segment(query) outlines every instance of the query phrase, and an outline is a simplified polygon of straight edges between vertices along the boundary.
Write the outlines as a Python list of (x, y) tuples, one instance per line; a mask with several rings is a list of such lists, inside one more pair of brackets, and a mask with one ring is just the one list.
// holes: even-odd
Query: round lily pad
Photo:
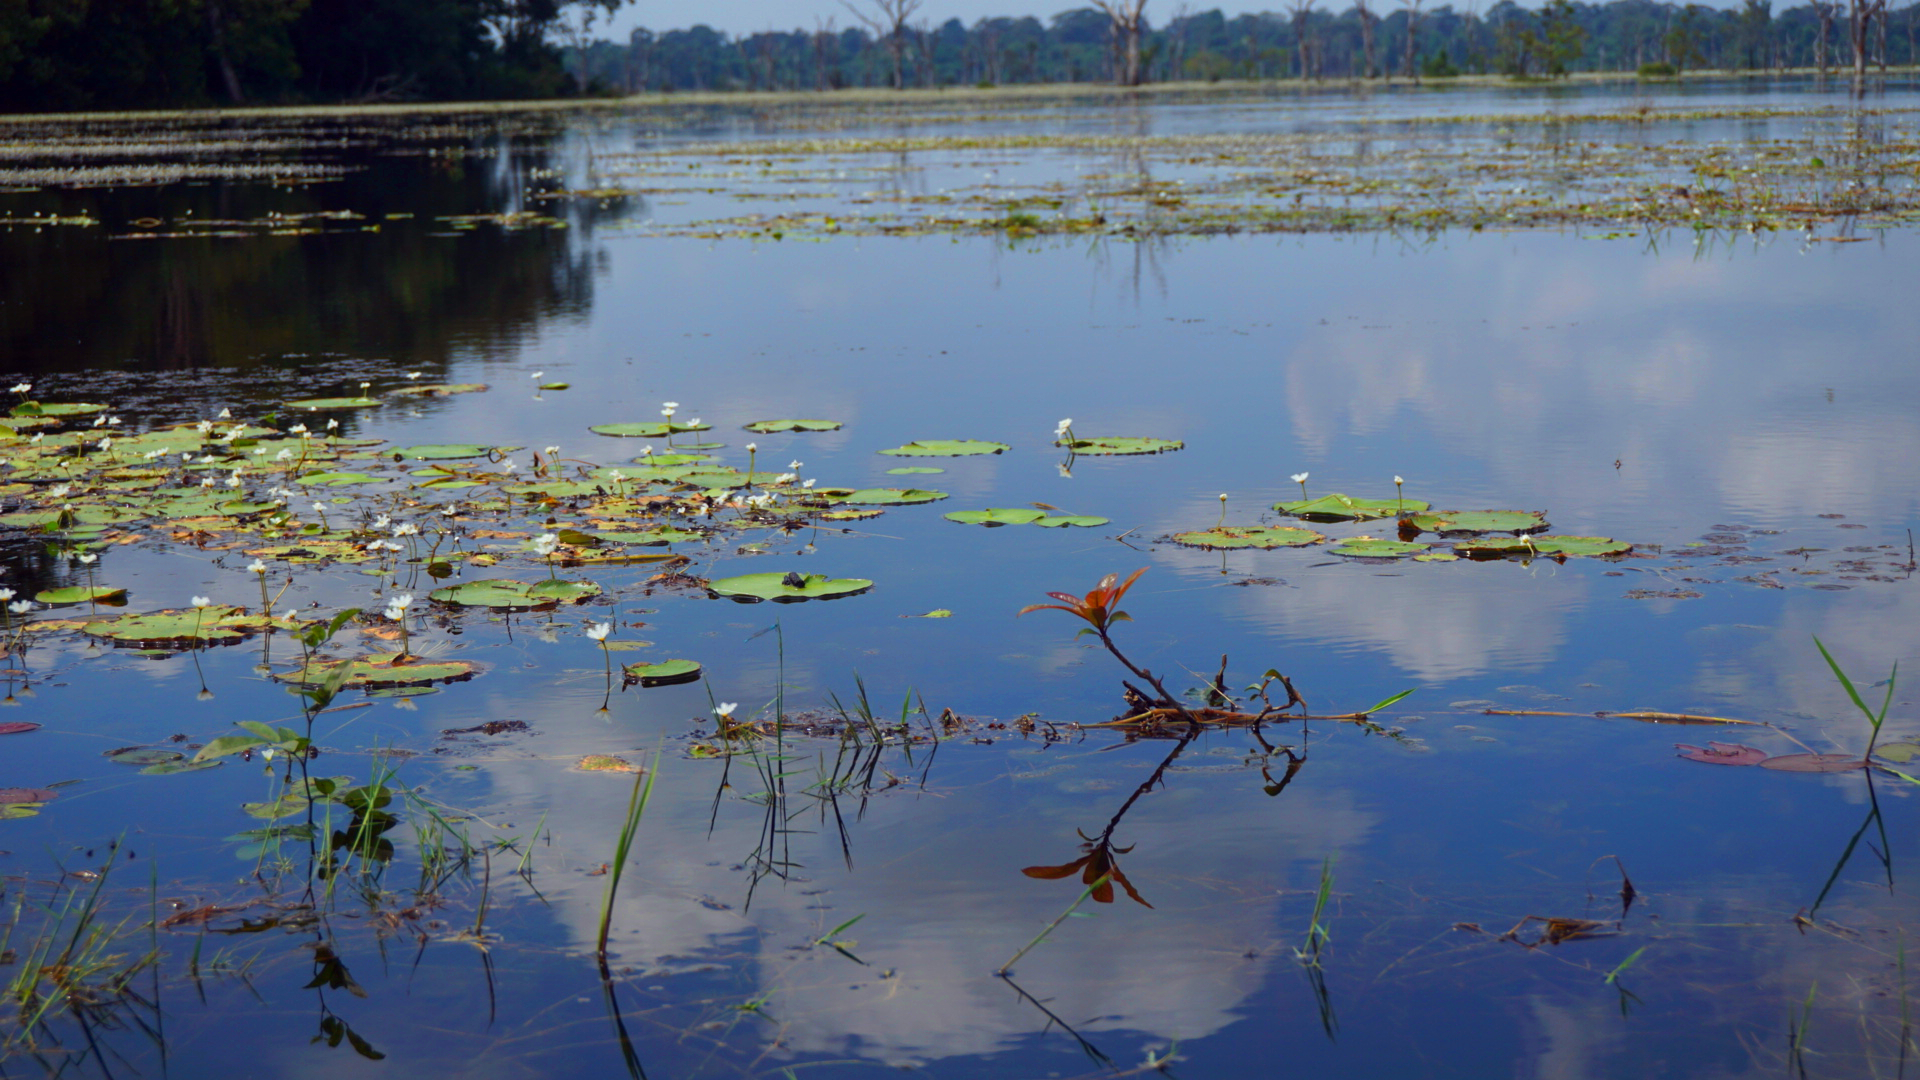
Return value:
[(1537, 536), (1533, 538), (1534, 548), (1543, 554), (1595, 557), (1623, 554), (1632, 550), (1632, 544), (1602, 537), (1568, 536)]
[(702, 675), (701, 665), (690, 660), (677, 659), (653, 663), (642, 663), (623, 665), (623, 670), (628, 678), (638, 680), (642, 687), (664, 686), (697, 681)]
[(0, 788), (0, 805), (33, 804), (42, 804), (53, 801), (57, 796), (56, 792), (46, 789), (16, 788)]
[(1367, 520), (1396, 516), (1404, 512), (1420, 513), (1429, 509), (1429, 504), (1415, 499), (1377, 499), (1357, 498), (1337, 493), (1310, 500), (1278, 503), (1274, 508), (1279, 512), (1311, 521), (1330, 521)]
[(1528, 556), (1534, 552), (1528, 541), (1515, 537), (1481, 536), (1455, 545), (1453, 549), (1456, 554), (1475, 559), (1489, 559), (1513, 556)]
[(1098, 516), (1087, 515), (1050, 514), (1033, 522), (1037, 526), (1043, 528), (1084, 527), (1099, 527), (1110, 523), (1110, 519)]
[(377, 478), (369, 474), (356, 472), (329, 471), (312, 473), (299, 477), (297, 482), (303, 485), (314, 486), (339, 487), (378, 482)]
[(1327, 538), (1318, 532), (1294, 527), (1276, 527), (1224, 525), (1205, 530), (1175, 534), (1172, 538), (1175, 543), (1207, 549), (1250, 548), (1268, 549), (1305, 546), (1322, 542)]
[(508, 579), (488, 579), (464, 583), (436, 590), (429, 594), (432, 600), (455, 605), (519, 610), (530, 609), (560, 602), (578, 602), (599, 594), (602, 590), (593, 583), (552, 579), (531, 583)]
[(656, 422), (639, 422), (599, 425), (588, 428), (596, 434), (617, 437), (663, 438), (670, 434), (710, 430), (712, 425)]
[(176, 751), (155, 747), (127, 747), (106, 752), (103, 756), (118, 764), (145, 766), (180, 761), (185, 755)]
[(605, 532), (593, 534), (593, 538), (601, 541), (628, 545), (657, 546), (702, 540), (704, 535), (697, 532), (664, 526), (633, 532)]
[(320, 397), (286, 402), (285, 407), (291, 409), (303, 409), (309, 411), (354, 409), (372, 407), (381, 404), (380, 400), (367, 397)]
[(1360, 537), (1345, 540), (1331, 549), (1331, 553), (1339, 556), (1363, 558), (1395, 558), (1422, 553), (1428, 550), (1428, 544)]
[(955, 457), (1000, 454), (1011, 448), (1008, 444), (978, 440), (918, 440), (899, 447), (878, 451), (883, 455), (914, 457)]
[(52, 605), (68, 605), (90, 602), (116, 604), (125, 604), (127, 594), (124, 588), (105, 586), (76, 586), (45, 590), (36, 593), (34, 599), (40, 603)]
[(576, 764), (576, 768), (582, 771), (605, 772), (636, 773), (641, 770), (625, 759), (612, 755), (590, 754), (582, 757)]
[(864, 520), (881, 516), (886, 512), (879, 509), (868, 509), (850, 508), (824, 512), (817, 515), (819, 520), (826, 521)]
[(104, 404), (84, 403), (51, 403), (31, 401), (14, 406), (11, 412), (14, 417), (68, 417), (92, 415), (106, 411), (110, 406)]
[(825, 420), (785, 419), (757, 421), (743, 426), (745, 431), (764, 434), (783, 432), (816, 432), (837, 430), (842, 427), (841, 422)]
[(903, 475), (936, 474), (945, 473), (944, 469), (936, 467), (918, 466), (895, 467), (885, 471), (889, 475)]
[(655, 469), (663, 469), (712, 461), (712, 455), (695, 453), (665, 453), (661, 454), (644, 455), (633, 459), (633, 463), (648, 466)]
[(16, 721), (0, 723), (0, 735), (6, 735), (28, 733), (40, 729), (43, 725), (32, 722)]
[(139, 771), (144, 775), (169, 775), (199, 771), (221, 767), (226, 762), (217, 760), (207, 761), (167, 761), (148, 765)]
[(484, 392), (491, 388), (486, 384), (471, 383), (461, 384), (440, 384), (411, 384), (388, 391), (391, 396), (400, 397), (443, 397), (461, 394)]
[(1102, 437), (1058, 441), (1055, 445), (1062, 446), (1077, 455), (1094, 456), (1123, 456), (1156, 454), (1181, 450), (1184, 446), (1184, 441), (1145, 437)]
[(1804, 753), (1772, 757), (1760, 762), (1760, 767), (1781, 771), (1816, 773), (1825, 773), (1851, 771), (1865, 768), (1869, 763), (1861, 758), (1843, 754), (1808, 754)]
[(349, 659), (313, 661), (294, 671), (276, 677), (298, 685), (318, 685), (325, 682), (344, 666), (349, 671), (342, 685), (349, 687), (370, 688), (420, 686), (471, 679), (477, 671), (477, 665), (465, 661), (410, 658), (397, 664), (398, 654), (390, 653)]
[(831, 579), (823, 575), (770, 572), (733, 577), (710, 582), (709, 589), (714, 595), (749, 603), (769, 600), (786, 603), (820, 599), (832, 599), (863, 593), (872, 588), (874, 582), (864, 579)]
[(198, 644), (231, 644), (270, 626), (279, 629), (297, 629), (300, 625), (296, 620), (245, 614), (241, 609), (219, 605), (201, 609), (170, 610), (87, 622), (81, 628), (83, 633), (112, 641), (119, 646), (142, 648), (160, 648)]
[(383, 452), (392, 455), (397, 459), (420, 460), (457, 460), (483, 457), (497, 451), (502, 452), (521, 449), (517, 447), (498, 447), (475, 444), (423, 444), (398, 448)]
[(919, 504), (942, 500), (949, 497), (947, 493), (920, 489), (842, 489), (816, 489), (813, 494), (835, 503), (858, 505), (896, 505)]
[(1046, 516), (1045, 511), (1029, 508), (1011, 508), (991, 509), (986, 510), (958, 511), (942, 515), (948, 520), (966, 524), (977, 524), (992, 527), (1032, 523)]
[(1506, 532), (1518, 534), (1539, 532), (1549, 527), (1542, 512), (1529, 511), (1489, 510), (1440, 513), (1417, 513), (1401, 520), (1420, 530), (1444, 534)]

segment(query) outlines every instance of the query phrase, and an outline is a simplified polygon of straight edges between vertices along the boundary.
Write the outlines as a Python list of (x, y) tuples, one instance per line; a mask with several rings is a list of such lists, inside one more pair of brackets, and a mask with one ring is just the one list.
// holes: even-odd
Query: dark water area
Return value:
[[(259, 848), (285, 759), (152, 776), (103, 752), (202, 745), (247, 721), (297, 725), (303, 704), (281, 682), (301, 649), (285, 631), (198, 650), (119, 648), (78, 630), (48, 631), (8, 657), (5, 721), (45, 726), (0, 737), (0, 788), (51, 791), (37, 813), (0, 820), (1, 982), (14, 983), (65, 898), (99, 894), (116, 956), (161, 955), (123, 987), (24, 1027), (5, 1000), (6, 1075), (801, 1076), (907, 1070), (945, 1077), (1126, 1075), (1415, 1077), (1887, 1077), (1909, 1068), (1908, 869), (1920, 853), (1904, 748), (1920, 741), (1910, 690), (1894, 685), (1875, 770), (1811, 773), (1684, 760), (1675, 744), (1736, 743), (1764, 755), (1861, 754), (1873, 733), (1814, 645), (1820, 639), (1877, 710), (1891, 669), (1920, 655), (1911, 536), (1920, 503), (1920, 245), (1911, 226), (1784, 232), (1550, 230), (1209, 237), (846, 236), (814, 242), (659, 234), (647, 224), (736, 198), (748, 179), (696, 193), (579, 194), (619, 155), (666, 152), (707, 139), (809, 132), (736, 115), (650, 143), (654, 115), (484, 117), (441, 133), (341, 120), (339, 146), (154, 156), (175, 163), (284, 160), (343, 168), (335, 179), (184, 178), (154, 185), (22, 183), (0, 195), (0, 383), (31, 382), (35, 399), (108, 403), (128, 434), (215, 417), (320, 425), (390, 446), (472, 442), (620, 469), (660, 439), (601, 437), (590, 426), (698, 417), (717, 463), (847, 488), (932, 488), (945, 500), (783, 530), (723, 508), (710, 538), (674, 545), (700, 580), (787, 570), (874, 581), (871, 591), (827, 602), (738, 604), (660, 579), (659, 565), (562, 566), (603, 591), (583, 604), (515, 613), (425, 603), (427, 590), (483, 577), (546, 578), (526, 538), (586, 519), (570, 505), (510, 504), (460, 541), (501, 561), (439, 582), (410, 561), (273, 564), (279, 611), (366, 610), (329, 647), (341, 657), (394, 648), (382, 604), (413, 594), (412, 649), (477, 673), (405, 698), (350, 691), (315, 721), (311, 776), (395, 777), (391, 858), (328, 877), (299, 842)], [(1223, 520), (1392, 539), (1394, 519), (1307, 524), (1274, 512), (1302, 492), (1544, 512), (1550, 533), (1631, 542), (1628, 558), (1352, 559), (1314, 547), (1203, 551), (1168, 539)], [(7, 587), (126, 586), (129, 612), (258, 602), (252, 540), (162, 523), (123, 524), (125, 542), (10, 528), (0, 539)], [(1193, 709), (1220, 668), (1235, 698), (1276, 668), (1324, 718), (1413, 692), (1367, 717), (1160, 730), (1089, 727), (1130, 713), (1119, 664), (1062, 612), (1014, 613), (1144, 566), (1113, 640)], [(1347, 122), (1359, 113), (1621, 108), (1645, 89), (1485, 90), (1403, 107), (1395, 95), (1160, 106), (1154, 129), (1233, 133)], [(477, 516), (499, 485), (434, 493), (391, 468), (366, 487), (292, 486), (342, 520), (368, 498), (432, 536), (443, 507)], [(633, 774), (582, 771), (587, 754), (651, 766), (652, 791), (613, 905), (606, 979), (593, 950)], [(1807, 85), (1720, 86), (1658, 99), (1662, 107), (1841, 106)], [(404, 388), (411, 375), (488, 391), (305, 414), (284, 401)], [(957, 524), (945, 513), (1036, 504), (1110, 520), (1085, 529)], [(1170, 454), (1070, 457), (1054, 440), (1064, 417), (1077, 435), (1181, 440)], [(1118, 864), (1128, 888), (1082, 902), (1003, 976), (1003, 965), (1082, 896), (1085, 854)], [(695, 659), (700, 682), (623, 689), (608, 665)], [(876, 452), (924, 439), (997, 440), (1003, 454), (902, 459)], [(1063, 176), (1107, 168), (1101, 154), (1060, 149), (1019, 166)], [(724, 740), (716, 703), (794, 723)], [(771, 418), (831, 418), (836, 431), (750, 434), (742, 426)], [(1760, 726), (1645, 723), (1621, 711), (1733, 718)], [(1121, 127), (1121, 109), (1079, 104), (1068, 126)], [(321, 836), (348, 827), (349, 807), (316, 803)], [(601, 620), (634, 649), (606, 654), (585, 631)], [(880, 729), (843, 721), (864, 684)], [(1910, 84), (1873, 104), (1909, 109)], [(28, 460), (27, 428), (0, 455)]]

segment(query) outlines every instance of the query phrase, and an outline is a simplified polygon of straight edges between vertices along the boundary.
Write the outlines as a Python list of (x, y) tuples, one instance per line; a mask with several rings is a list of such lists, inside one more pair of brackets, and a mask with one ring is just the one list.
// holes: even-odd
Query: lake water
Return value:
[[(1887, 770), (1810, 773), (1685, 761), (1675, 743), (1859, 756), (1872, 732), (1814, 645), (1821, 640), (1877, 710), (1889, 670), (1920, 655), (1911, 535), (1920, 501), (1920, 235), (1894, 211), (1777, 231), (1591, 225), (1217, 235), (861, 227), (872, 192), (1117, 204), (1111, 148), (796, 149), (813, 137), (1288, 134), (1346, 140), (1349, 124), (1387, 128), (1383, 172), (1412, 140), (1465, 148), (1552, 142), (1542, 111), (1700, 110), (1688, 120), (1589, 129), (1595, 141), (1724, 143), (1734, 153), (1869, 122), (1884, 145), (1913, 139), (1911, 82), (1869, 99), (1870, 121), (1812, 84), (1176, 100), (870, 110), (717, 108), (457, 117), (19, 124), (0, 201), (0, 378), (41, 400), (105, 402), (130, 435), (219, 413), (406, 445), (479, 442), (618, 468), (650, 440), (596, 436), (590, 426), (699, 417), (717, 463), (847, 488), (930, 488), (948, 499), (775, 529), (723, 508), (682, 573), (711, 581), (771, 571), (873, 580), (871, 591), (829, 602), (734, 604), (646, 565), (561, 566), (605, 591), (584, 604), (513, 614), (427, 604), (426, 590), (480, 577), (548, 577), (525, 538), (589, 518), (577, 499), (489, 512), (461, 541), (502, 564), (435, 582), (418, 563), (273, 563), (279, 610), (314, 616), (414, 593), (411, 648), (478, 673), (413, 697), (345, 696), (315, 722), (312, 776), (397, 775), (391, 862), (326, 877), (295, 841), (262, 855), (246, 805), (279, 797), (283, 761), (152, 776), (103, 752), (202, 745), (246, 720), (299, 725), (283, 676), (300, 649), (287, 632), (197, 651), (114, 648), (76, 629), (40, 633), (10, 660), (6, 720), (45, 726), (0, 739), (0, 787), (56, 795), (0, 828), (12, 982), (51, 923), (38, 906), (99, 891), (115, 954), (160, 962), (29, 1029), (8, 1010), (8, 1073), (495, 1076), (1127, 1075), (1165, 1061), (1184, 1076), (1577, 1077), (1895, 1076), (1910, 1065), (1907, 867), (1919, 856), (1913, 783)], [(1550, 533), (1631, 542), (1626, 559), (1355, 560), (1315, 547), (1220, 552), (1167, 540), (1227, 520), (1393, 538), (1394, 519), (1307, 524), (1274, 513), (1304, 492), (1545, 513)], [(69, 540), (17, 528), (4, 536), (6, 584), (23, 594), (98, 581), (129, 589), (128, 612), (259, 602), (251, 539), (130, 516), (85, 565)], [(1190, 706), (1222, 666), (1233, 694), (1277, 668), (1324, 717), (1414, 691), (1370, 718), (1148, 731), (1083, 726), (1129, 715), (1120, 666), (1062, 612), (1015, 612), (1144, 566), (1113, 640)], [(296, 501), (369, 499), (432, 534), (443, 505), (479, 516), (495, 486), (430, 492), (393, 469), (356, 488), (300, 488)], [(654, 786), (613, 906), (607, 979), (594, 945), (632, 774), (581, 771), (585, 754), (653, 765)], [(1002, 966), (1083, 894), (1075, 862), (1102, 836), (1140, 899), (1086, 900), (1003, 975)], [(847, 215), (847, 228), (773, 237), (741, 223), (787, 174), (809, 193), (772, 213)], [(488, 391), (304, 415), (282, 401), (406, 388), (409, 375)], [(1084, 529), (956, 524), (944, 513), (1035, 504), (1110, 520)], [(1063, 416), (1076, 434), (1181, 440), (1170, 454), (1069, 457), (1054, 440)], [(699, 661), (701, 682), (608, 688), (606, 663)], [(714, 703), (792, 721), (777, 737), (717, 739)], [(922, 439), (997, 440), (1003, 454), (905, 459), (875, 452)], [(1898, 686), (1878, 740), (1898, 770), (1920, 720)], [(333, 639), (331, 656), (393, 650), (392, 625), (371, 614)], [(436, 813), (475, 849), (428, 889)], [(1594, 715), (1625, 710), (1733, 718), (1766, 726), (1673, 725)], [(890, 735), (838, 731), (862, 684)], [(746, 423), (830, 418), (836, 431), (750, 435)], [(1520, 116), (1425, 133), (1393, 124), (1459, 114)], [(786, 139), (785, 158), (757, 174), (741, 145)], [(584, 630), (602, 619), (635, 649), (605, 655)]]

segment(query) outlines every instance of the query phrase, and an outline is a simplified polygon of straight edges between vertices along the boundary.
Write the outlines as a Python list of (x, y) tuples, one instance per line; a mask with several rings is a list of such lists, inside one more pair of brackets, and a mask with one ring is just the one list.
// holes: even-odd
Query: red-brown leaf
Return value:
[(1868, 764), (1864, 759), (1842, 754), (1796, 754), (1773, 757), (1761, 763), (1761, 767), (1783, 771), (1810, 773), (1830, 773), (1864, 769)]
[(1684, 744), (1675, 744), (1677, 750), (1683, 751), (1678, 756), (1688, 760), (1714, 764), (1751, 766), (1761, 764), (1769, 758), (1765, 751), (1749, 746), (1710, 741), (1705, 748)]
[(1087, 862), (1089, 857), (1084, 857), (1071, 863), (1058, 866), (1036, 866), (1024, 868), (1022, 873), (1030, 877), (1049, 880), (1060, 879), (1070, 876)]

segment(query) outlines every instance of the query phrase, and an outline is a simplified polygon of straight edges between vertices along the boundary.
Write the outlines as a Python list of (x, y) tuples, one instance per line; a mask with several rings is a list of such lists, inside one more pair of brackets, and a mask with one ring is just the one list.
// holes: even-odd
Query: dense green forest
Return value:
[[(811, 28), (733, 36), (702, 25), (663, 31), (637, 29), (624, 41), (608, 41), (600, 31), (624, 0), (0, 0), (0, 107), (22, 111), (247, 103), (500, 99), (647, 91), (801, 89), (1111, 81), (1128, 68), (1121, 54), (1131, 41), (1107, 14), (1087, 6), (1052, 16), (846, 26), (848, 11), (823, 2)], [(1745, 0), (1737, 10), (1651, 0), (1551, 0), (1537, 10), (1501, 0), (1482, 12), (1401, 0), (1361, 0), (1338, 12), (1310, 0), (1286, 0), (1286, 11), (1228, 17), (1215, 9), (1140, 25), (1135, 68), (1144, 80), (1397, 77), (1492, 73), (1540, 77), (1595, 70), (1777, 69), (1851, 65), (1854, 47), (1851, 11), (1836, 0), (1820, 0), (1774, 12), (1769, 0)], [(1913, 65), (1920, 0), (1898, 9), (1855, 0), (1865, 14), (1862, 38), (1868, 66)]]

